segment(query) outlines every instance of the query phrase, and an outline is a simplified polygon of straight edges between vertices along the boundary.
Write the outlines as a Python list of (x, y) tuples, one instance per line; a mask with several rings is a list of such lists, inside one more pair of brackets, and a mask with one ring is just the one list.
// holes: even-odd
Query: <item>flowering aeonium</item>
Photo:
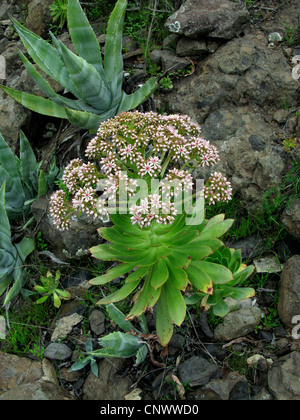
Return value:
[[(200, 136), (200, 127), (187, 116), (177, 115), (160, 115), (153, 112), (142, 113), (137, 112), (124, 112), (117, 116), (102, 123), (99, 128), (97, 134), (89, 143), (86, 150), (87, 163), (79, 159), (73, 159), (65, 169), (62, 180), (68, 192), (58, 191), (51, 198), (50, 209), (55, 225), (61, 229), (67, 229), (70, 224), (70, 214), (75, 211), (81, 211), (96, 218), (106, 216), (111, 210), (111, 202), (121, 204), (124, 211), (124, 202), (128, 204), (127, 211), (132, 215), (131, 222), (142, 227), (149, 226), (153, 220), (162, 224), (172, 223), (177, 212), (175, 201), (184, 191), (191, 195), (195, 189), (191, 173), (197, 167), (213, 166), (219, 159), (217, 148)], [(221, 174), (215, 173), (205, 183), (203, 194), (209, 205), (219, 201), (228, 201), (231, 197), (232, 192), (230, 184)], [(143, 195), (135, 193), (142, 181), (146, 188)], [(136, 194), (136, 203), (127, 199), (134, 198)]]

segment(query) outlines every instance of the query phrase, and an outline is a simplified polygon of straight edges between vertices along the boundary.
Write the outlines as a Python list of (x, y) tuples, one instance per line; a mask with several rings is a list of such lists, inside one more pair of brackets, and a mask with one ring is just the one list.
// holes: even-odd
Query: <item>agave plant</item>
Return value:
[(22, 130), (20, 133), (20, 153), (19, 158), (16, 157), (0, 133), (0, 187), (6, 180), (5, 197), (5, 205), (7, 214), (10, 220), (16, 219), (22, 215), (28, 213), (30, 209), (30, 203), (35, 199), (47, 193), (47, 191), (53, 187), (54, 181), (59, 171), (54, 161), (52, 161), (47, 175), (41, 168), (42, 162), (38, 163), (28, 140)]
[[(106, 228), (99, 228), (98, 233), (109, 242), (90, 248), (93, 257), (103, 260), (122, 262), (117, 266), (112, 268), (103, 275), (89, 281), (94, 285), (102, 285), (111, 281), (120, 275), (128, 273), (125, 283), (121, 288), (112, 294), (100, 300), (97, 304), (107, 304), (117, 302), (124, 299), (136, 290), (133, 300), (134, 304), (126, 319), (131, 320), (143, 314), (147, 309), (157, 305), (156, 320), (156, 327), (158, 339), (163, 346), (167, 345), (173, 333), (173, 324), (180, 326), (186, 317), (186, 303), (184, 299), (184, 293), (188, 287), (202, 296), (212, 300), (211, 304), (219, 303), (220, 291), (227, 285), (227, 293), (235, 290), (233, 286), (237, 280), (237, 272), (236, 255), (228, 267), (221, 261), (215, 259), (209, 260), (209, 256), (224, 245), (219, 238), (229, 229), (234, 220), (224, 219), (224, 215), (218, 215), (209, 220), (205, 220), (199, 225), (186, 226), (186, 214), (178, 215), (172, 225), (162, 225), (154, 222), (148, 227), (142, 229), (131, 223), (130, 216), (117, 214), (110, 216), (114, 226)], [(252, 270), (239, 271), (239, 279)]]
[(29, 109), (45, 115), (66, 119), (76, 126), (94, 131), (99, 127), (100, 123), (124, 111), (128, 111), (135, 108), (149, 97), (158, 86), (155, 78), (150, 79), (134, 93), (128, 95), (122, 91), (123, 73), (122, 44), (122, 33), (124, 18), (127, 6), (127, 0), (118, 0), (108, 22), (103, 63), (100, 47), (95, 35), (82, 9), (78, 0), (68, 0), (67, 16), (68, 26), (71, 38), (78, 55), (75, 54), (50, 32), (54, 46), (53, 46), (30, 31), (12, 18), (14, 26), (29, 54), (38, 67), (61, 85), (77, 99), (71, 99), (56, 93), (26, 57), (20, 52), (20, 56), (27, 70), (37, 84), (49, 99), (18, 91), (8, 87), (0, 86), (7, 94)]
[(25, 273), (23, 266), (26, 258), (34, 249), (34, 241), (29, 238), (23, 238), (21, 242), (16, 245), (12, 243), (10, 224), (6, 211), (5, 204), (5, 181), (0, 188), (0, 296), (4, 294), (8, 288), (12, 283), (12, 286), (8, 292), (4, 301), (5, 305), (9, 303), (12, 299), (18, 295), (24, 285), (26, 280)]
[(94, 351), (93, 349), (92, 341), (88, 340), (85, 347), (85, 351), (86, 355), (73, 364), (69, 371), (80, 370), (90, 363), (91, 370), (95, 376), (98, 376), (98, 367), (96, 362), (96, 358), (127, 358), (135, 356), (136, 360), (136, 365), (138, 365), (144, 361), (148, 352), (148, 346), (140, 339), (139, 334), (143, 333), (148, 334), (148, 329), (143, 317), (140, 321), (141, 332), (135, 328), (131, 322), (125, 320), (125, 316), (114, 304), (108, 304), (106, 307), (108, 313), (111, 319), (126, 332), (117, 331), (98, 339), (99, 343), (103, 347)]

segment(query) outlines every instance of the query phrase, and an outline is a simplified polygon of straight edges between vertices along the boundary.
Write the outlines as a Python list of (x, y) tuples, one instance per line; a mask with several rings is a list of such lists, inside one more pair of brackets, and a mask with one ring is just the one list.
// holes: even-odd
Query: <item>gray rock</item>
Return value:
[(273, 399), (270, 393), (264, 388), (260, 391), (260, 392), (253, 397), (253, 400), (256, 401), (269, 401), (273, 400)]
[(273, 254), (268, 254), (259, 258), (255, 258), (253, 261), (256, 271), (256, 273), (271, 273), (280, 272), (282, 271), (282, 267), (278, 260), (277, 256)]
[(172, 73), (184, 69), (191, 64), (189, 60), (183, 57), (178, 57), (175, 53), (175, 52), (168, 50), (155, 50), (150, 53), (151, 60), (153, 60), (156, 64), (161, 65), (163, 70), (165, 71), (172, 72)]
[(28, 5), (28, 14), (26, 20), (26, 25), (29, 30), (42, 37), (46, 35), (49, 27), (49, 25), (52, 21), (52, 16), (51, 18), (49, 6), (52, 2), (51, 0), (32, 0)]
[(25, 384), (32, 384), (40, 380), (50, 381), (56, 384), (57, 382), (55, 369), (47, 359), (39, 360), (33, 360), (23, 357), (19, 357), (15, 355), (6, 353), (0, 352), (0, 395), (7, 391), (16, 389), (16, 387)]
[(187, 114), (202, 126), (202, 136), (218, 147), (221, 161), (215, 169), (226, 174), (232, 183), (234, 191), (239, 191), (250, 206), (261, 203), (263, 195), (269, 188), (279, 186), (286, 169), (285, 155), (281, 147), (276, 146), (278, 135), (274, 128), (270, 123), (272, 116), (267, 121), (266, 108), (270, 106), (274, 109), (282, 109), (282, 97), (286, 97), (287, 102), (296, 107), (299, 88), (299, 81), (294, 80), (291, 76), (291, 70), (286, 58), (280, 49), (272, 50), (268, 49), (266, 36), (262, 33), (256, 31), (255, 35), (248, 34), (241, 38), (234, 39), (219, 47), (216, 52), (205, 58), (190, 77), (179, 79), (176, 83), (176, 88), (165, 94), (166, 111), (170, 113)]
[(247, 400), (249, 401), (251, 399), (250, 396), (250, 389), (249, 385), (247, 381), (240, 381), (240, 382), (234, 385), (231, 391), (230, 395), (229, 400), (236, 400), (240, 401)]
[(273, 119), (280, 124), (284, 124), (287, 120), (289, 115), (289, 111), (284, 109), (279, 109), (281, 110), (277, 110), (273, 115)]
[(3, 0), (1, 1), (0, 10), (0, 20), (9, 18), (9, 15), (12, 15), (17, 12), (21, 10), (19, 8), (15, 3), (17, 2), (12, 3), (11, 1), (7, 0)]
[(283, 212), (281, 221), (288, 233), (297, 239), (300, 239), (300, 199), (298, 198), (294, 199), (288, 206), (287, 205)]
[(85, 400), (122, 400), (124, 396), (129, 393), (132, 382), (128, 377), (122, 374), (124, 371), (124, 367), (126, 363), (126, 359), (102, 359), (98, 364), (98, 369), (99, 373), (97, 378), (91, 371), (87, 378), (84, 385), (82, 399)]
[(259, 308), (254, 306), (250, 308), (244, 308), (228, 313), (224, 318), (223, 323), (218, 325), (214, 331), (214, 338), (219, 341), (229, 341), (236, 338), (247, 335), (255, 329), (259, 325), (262, 316), (262, 312)]
[(0, 400), (76, 400), (76, 398), (65, 389), (57, 385), (52, 382), (46, 381), (37, 381), (36, 383), (30, 384), (23, 384), (0, 395)]
[(252, 235), (248, 237), (235, 242), (228, 242), (227, 241), (226, 246), (241, 250), (242, 259), (244, 260), (248, 258), (253, 258), (260, 254), (264, 249), (263, 243), (262, 239), (256, 236)]
[(300, 352), (295, 351), (285, 356), (284, 356), (274, 363), (268, 374), (268, 387), (271, 393), (275, 398), (277, 400), (300, 400)]
[(71, 357), (72, 353), (72, 351), (66, 344), (62, 343), (50, 343), (46, 348), (44, 353), (44, 357), (49, 359), (52, 360), (66, 361), (67, 360)]
[(219, 379), (213, 379), (207, 384), (203, 390), (203, 391), (207, 391), (208, 390), (212, 391), (218, 396), (220, 400), (229, 400), (230, 394), (232, 390), (235, 385), (240, 386), (243, 384), (240, 384), (246, 382), (246, 379), (237, 372), (230, 372), (225, 378)]
[(176, 46), (178, 41), (180, 38), (180, 37), (181, 36), (171, 33), (165, 38), (164, 38), (162, 46), (163, 49), (176, 50)]
[(216, 378), (220, 378), (222, 375), (222, 370), (219, 366), (214, 364), (203, 358), (198, 356), (192, 356), (192, 357), (178, 366), (178, 376), (180, 380), (184, 385), (188, 383), (191, 387), (200, 386), (207, 384), (211, 379)]
[(25, 126), (29, 123), (31, 116), (31, 111), (30, 111), (5, 94), (2, 90), (0, 93), (0, 130), (3, 137), (8, 144), (14, 153), (19, 143), (19, 136), (20, 128)]
[(194, 40), (184, 37), (179, 40), (177, 44), (176, 53), (177, 55), (182, 57), (191, 56), (200, 56), (204, 55), (208, 53), (208, 49), (207, 42), (203, 40)]
[(32, 205), (32, 212), (36, 220), (41, 222), (39, 228), (45, 240), (51, 244), (54, 250), (55, 256), (63, 260), (72, 259), (79, 259), (85, 255), (90, 255), (89, 248), (102, 242), (103, 242), (97, 231), (103, 224), (100, 219), (96, 220), (88, 217), (83, 214), (80, 218), (71, 219), (71, 225), (69, 229), (65, 231), (58, 230), (53, 224), (48, 208), (49, 202), (49, 198), (45, 196), (37, 200)]
[(284, 265), (281, 275), (280, 282), (280, 290), (278, 300), (278, 314), (280, 318), (285, 325), (289, 327), (295, 326), (292, 321), (293, 317), (300, 314), (300, 255), (295, 255), (287, 261)]
[(90, 282), (88, 281), (94, 277), (90, 275), (90, 274), (83, 270), (82, 271), (70, 275), (65, 278), (62, 283), (62, 287), (68, 291), (71, 295), (72, 300), (73, 299), (84, 296), (86, 292), (91, 286)]
[(249, 21), (249, 12), (240, 4), (225, 0), (211, 0), (208, 2), (205, 0), (187, 0), (177, 11), (168, 18), (165, 26), (170, 32), (183, 35), (195, 39), (205, 36), (214, 38), (231, 39), (235, 37), (245, 30)]
[(91, 331), (95, 333), (96, 335), (100, 335), (104, 333), (105, 331), (105, 315), (100, 311), (96, 309), (91, 312), (91, 313), (89, 320)]
[(65, 339), (72, 330), (74, 326), (81, 322), (83, 318), (84, 317), (76, 313), (75, 313), (68, 316), (62, 318), (57, 321), (56, 324), (55, 330), (53, 332), (51, 337), (51, 341), (61, 340)]
[(299, 87), (299, 81), (294, 80), (291, 76), (291, 70), (284, 55), (281, 50), (272, 51), (268, 48), (264, 34), (258, 32), (254, 35), (246, 35), (242, 38), (234, 39), (219, 47), (215, 53), (211, 55), (202, 63), (201, 70), (196, 71), (192, 76), (178, 83), (176, 92), (169, 93), (169, 97), (172, 101), (174, 109), (186, 114), (184, 108), (190, 109), (190, 116), (195, 118), (201, 124), (207, 118), (208, 114), (217, 109), (226, 108), (230, 104), (240, 105), (256, 104), (260, 106), (273, 105), (278, 109), (282, 107), (282, 97), (286, 97), (286, 101), (293, 106), (297, 106), (297, 94)]
[[(228, 176), (231, 182), (234, 191), (240, 191), (243, 196), (247, 201), (248, 206), (261, 202), (264, 192), (271, 188), (279, 185), (285, 170), (285, 164), (280, 153), (271, 141), (276, 138), (271, 128), (257, 113), (252, 111), (249, 107), (229, 107), (211, 112), (202, 126), (202, 136), (217, 146), (220, 154), (220, 162), (214, 168)], [(205, 178), (209, 175), (201, 168), (195, 176), (198, 178)]]
[(19, 42), (15, 42), (9, 43), (3, 52), (2, 55), (5, 59), (6, 67), (6, 73), (7, 83), (9, 87), (14, 87), (11, 82), (9, 78), (10, 75), (14, 74), (18, 74), (18, 70), (22, 67), (23, 64), (21, 60), (18, 52), (18, 48), (20, 48), (24, 53), (24, 46), (22, 49), (22, 44), (20, 40)]

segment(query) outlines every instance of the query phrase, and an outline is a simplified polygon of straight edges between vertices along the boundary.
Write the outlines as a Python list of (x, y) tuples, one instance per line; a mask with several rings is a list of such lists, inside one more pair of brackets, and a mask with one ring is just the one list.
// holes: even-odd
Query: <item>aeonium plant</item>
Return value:
[[(107, 242), (91, 248), (92, 255), (101, 260), (120, 262), (104, 274), (90, 281), (93, 285), (104, 285), (123, 274), (127, 274), (124, 284), (118, 291), (100, 300), (99, 304), (115, 303), (126, 298), (134, 291), (133, 306), (126, 319), (131, 320), (142, 315), (148, 309), (157, 306), (156, 326), (158, 339), (163, 346), (167, 345), (172, 335), (174, 324), (180, 326), (185, 319), (186, 311), (185, 292), (189, 292), (187, 300), (194, 294), (197, 301), (201, 298), (202, 306), (206, 310), (213, 305), (216, 315), (225, 316), (223, 298), (236, 293), (242, 281), (251, 274), (253, 268), (243, 266), (236, 253), (227, 253), (223, 243), (219, 238), (231, 227), (233, 220), (225, 220), (224, 215), (218, 215), (209, 220), (205, 220), (204, 201), (209, 205), (231, 199), (232, 191), (231, 185), (223, 175), (214, 171), (205, 184), (193, 179), (192, 172), (197, 167), (212, 167), (219, 159), (217, 148), (201, 137), (200, 127), (187, 116), (175, 115), (159, 115), (153, 112), (141, 113), (136, 111), (123, 113), (101, 124), (96, 135), (86, 148), (87, 163), (75, 158), (65, 169), (63, 179), (65, 187), (52, 195), (50, 208), (54, 223), (60, 229), (67, 229), (70, 224), (70, 218), (84, 212), (96, 218), (110, 218), (113, 226), (100, 228), (98, 232)], [(226, 264), (219, 258), (210, 258), (218, 250), (226, 253)], [(251, 288), (240, 294), (244, 298), (255, 294)]]

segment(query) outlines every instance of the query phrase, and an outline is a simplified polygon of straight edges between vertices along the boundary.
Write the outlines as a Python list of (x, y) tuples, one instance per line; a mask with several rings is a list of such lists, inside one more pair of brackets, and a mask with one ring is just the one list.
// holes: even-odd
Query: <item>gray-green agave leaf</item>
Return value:
[(27, 214), (30, 209), (30, 203), (35, 199), (45, 194), (48, 190), (52, 188), (59, 171), (54, 161), (51, 162), (47, 175), (41, 168), (42, 162), (37, 163), (34, 153), (30, 144), (24, 133), (20, 131), (20, 151), (19, 158), (14, 154), (0, 133), (0, 187), (5, 181), (5, 206), (8, 217), (11, 220), (19, 218), (23, 214)]
[(78, 0), (68, 0), (67, 17), (70, 35), (77, 54), (75, 54), (51, 34), (53, 46), (21, 25), (17, 20), (11, 18), (14, 26), (29, 54), (37, 66), (74, 96), (74, 99), (67, 98), (55, 92), (27, 58), (20, 51), (20, 56), (27, 70), (36, 83), (44, 93), (48, 99), (12, 89), (0, 85), (0, 88), (17, 101), (31, 110), (42, 114), (69, 120), (73, 125), (95, 131), (99, 128), (100, 123), (124, 111), (128, 111), (135, 108), (143, 102), (155, 91), (158, 86), (156, 79), (151, 78), (135, 92), (129, 95), (122, 91), (123, 73), (122, 44), (122, 33), (125, 13), (127, 6), (127, 0), (118, 0), (108, 22), (104, 55), (103, 61), (101, 50), (95, 34), (88, 21), (82, 9)]
[(5, 305), (11, 301), (15, 297), (19, 294), (26, 281), (25, 273), (23, 268), (25, 260), (29, 254), (34, 250), (34, 241), (29, 238), (25, 238), (19, 243), (15, 245), (12, 242), (10, 224), (6, 211), (5, 204), (5, 190), (6, 184), (4, 181), (0, 189), (0, 296), (2, 295), (10, 288), (6, 296), (4, 303)]

